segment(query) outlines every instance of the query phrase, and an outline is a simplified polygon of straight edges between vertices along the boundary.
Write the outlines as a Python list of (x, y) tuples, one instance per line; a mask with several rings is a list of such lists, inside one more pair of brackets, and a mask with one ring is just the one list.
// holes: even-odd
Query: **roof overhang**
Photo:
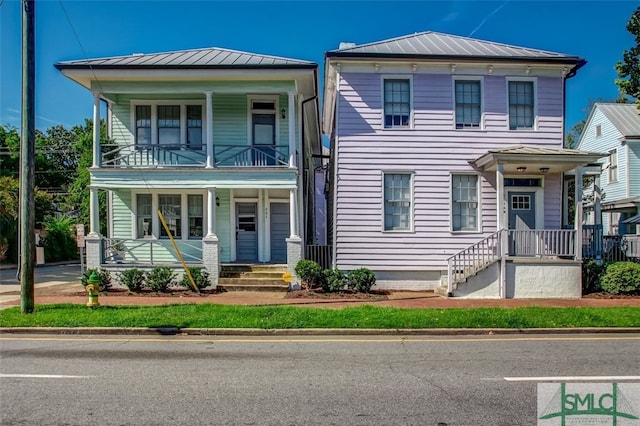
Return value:
[(618, 212), (622, 211), (637, 210), (640, 206), (640, 196), (635, 196), (637, 197), (632, 197), (618, 200), (614, 200), (605, 202), (602, 202), (601, 206), (603, 211), (614, 212), (618, 211)]
[(517, 146), (498, 150), (490, 150), (478, 158), (469, 162), (473, 167), (482, 171), (496, 171), (500, 164), (503, 168), (503, 173), (508, 174), (526, 173), (531, 174), (563, 173), (578, 167), (590, 165), (608, 154), (580, 151), (558, 148), (540, 148), (521, 146)]

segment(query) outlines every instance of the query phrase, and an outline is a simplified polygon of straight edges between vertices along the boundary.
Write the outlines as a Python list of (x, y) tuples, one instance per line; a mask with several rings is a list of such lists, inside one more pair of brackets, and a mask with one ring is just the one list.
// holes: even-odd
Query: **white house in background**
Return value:
[[(304, 244), (313, 240), (313, 171), (321, 151), (317, 83), (317, 64), (306, 61), (218, 48), (191, 50), (61, 62), (55, 66), (67, 77), (94, 93), (94, 122), (99, 121), (101, 104), (106, 101), (110, 144), (101, 145), (98, 125), (94, 131), (93, 165), (91, 169), (91, 224), (87, 239), (87, 267), (94, 268), (150, 267), (154, 265), (179, 265), (179, 257), (157, 212), (161, 211), (183, 257), (189, 264), (206, 267), (214, 284), (218, 282), (221, 263), (268, 264), (286, 264), (290, 272), (303, 254)], [(98, 194), (101, 190), (107, 192), (109, 235), (99, 233)]]
[(575, 56), (438, 33), (426, 32), (360, 45), (345, 43), (325, 54), (323, 131), (331, 140), (329, 217), (329, 238), (334, 248), (333, 265), (346, 271), (366, 266), (376, 272), (378, 287), (401, 289), (435, 289), (449, 295), (471, 297), (581, 297), (581, 233), (562, 228), (563, 173), (595, 161), (602, 155), (582, 151), (563, 149), (564, 131), (565, 84), (586, 62)]

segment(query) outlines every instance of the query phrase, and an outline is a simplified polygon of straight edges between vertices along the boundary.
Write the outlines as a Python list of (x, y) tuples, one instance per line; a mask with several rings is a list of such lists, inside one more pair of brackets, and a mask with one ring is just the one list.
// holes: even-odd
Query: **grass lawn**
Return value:
[(21, 314), (19, 307), (0, 310), (0, 327), (127, 327), (230, 328), (286, 329), (305, 328), (355, 328), (393, 329), (440, 328), (564, 328), (587, 327), (640, 327), (640, 307), (617, 307), (605, 308), (577, 307), (564, 308), (546, 307), (435, 309), (406, 309), (385, 307), (363, 306), (340, 309), (325, 309), (289, 306), (244, 306), (201, 304), (186, 304), (158, 306), (102, 306), (96, 309), (90, 309), (83, 305), (59, 304), (55, 305), (37, 305), (34, 314)]

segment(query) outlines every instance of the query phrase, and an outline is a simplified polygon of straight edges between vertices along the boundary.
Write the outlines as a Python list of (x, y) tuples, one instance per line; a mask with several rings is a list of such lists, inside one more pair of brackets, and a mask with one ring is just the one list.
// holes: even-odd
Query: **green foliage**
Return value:
[[(198, 289), (204, 289), (210, 285), (209, 274), (207, 270), (201, 267), (188, 267), (189, 272), (193, 278)], [(193, 288), (189, 279), (186, 273), (185, 273), (180, 281), (180, 285), (189, 289)]]
[(632, 262), (616, 262), (608, 265), (601, 281), (601, 286), (604, 291), (613, 294), (627, 294), (629, 295), (640, 294), (640, 264)]
[(337, 269), (328, 269), (323, 272), (324, 278), (322, 285), (323, 290), (327, 292), (336, 292), (343, 291), (347, 287), (348, 283), (347, 277), (344, 272), (336, 268)]
[(58, 219), (51, 217), (45, 222), (46, 236), (44, 239), (45, 255), (47, 260), (52, 262), (65, 260), (78, 259), (78, 251), (74, 234), (74, 220), (68, 217), (62, 217)]
[(368, 293), (376, 281), (375, 274), (374, 272), (367, 268), (362, 268), (350, 271), (347, 276), (348, 282), (348, 287), (354, 289), (359, 292)]
[(86, 287), (88, 284), (89, 278), (94, 271), (98, 276), (100, 280), (99, 287), (99, 292), (108, 291), (112, 286), (112, 280), (110, 272), (107, 270), (103, 270), (97, 269), (91, 268), (93, 269), (87, 269), (81, 278), (81, 284)]
[(635, 45), (628, 50), (624, 50), (622, 60), (616, 64), (616, 69), (619, 78), (615, 81), (622, 93), (636, 99), (636, 103), (640, 103), (640, 6), (633, 13), (627, 23), (626, 30), (634, 36)]
[(177, 275), (170, 267), (164, 266), (155, 266), (150, 272), (147, 277), (147, 285), (152, 291), (161, 292), (166, 292), (171, 286), (175, 284), (175, 279)]
[(586, 259), (582, 265), (582, 293), (586, 294), (598, 292), (602, 290), (601, 285), (601, 279), (607, 267), (606, 263), (599, 264), (593, 259)]
[(323, 279), (322, 269), (318, 263), (312, 260), (302, 259), (296, 264), (295, 268), (295, 272), (302, 282), (305, 287), (310, 288), (316, 287), (321, 285)]
[(145, 272), (136, 268), (125, 270), (119, 273), (119, 278), (120, 282), (128, 288), (132, 292), (138, 292), (142, 290), (145, 286), (145, 280), (146, 276)]

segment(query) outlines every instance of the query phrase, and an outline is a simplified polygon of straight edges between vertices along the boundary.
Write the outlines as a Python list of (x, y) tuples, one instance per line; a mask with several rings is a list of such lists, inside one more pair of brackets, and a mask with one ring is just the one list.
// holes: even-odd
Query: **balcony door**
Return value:
[(253, 151), (253, 164), (257, 166), (276, 165), (276, 105), (275, 101), (267, 100), (253, 100), (251, 103), (252, 110), (251, 115), (251, 127)]

